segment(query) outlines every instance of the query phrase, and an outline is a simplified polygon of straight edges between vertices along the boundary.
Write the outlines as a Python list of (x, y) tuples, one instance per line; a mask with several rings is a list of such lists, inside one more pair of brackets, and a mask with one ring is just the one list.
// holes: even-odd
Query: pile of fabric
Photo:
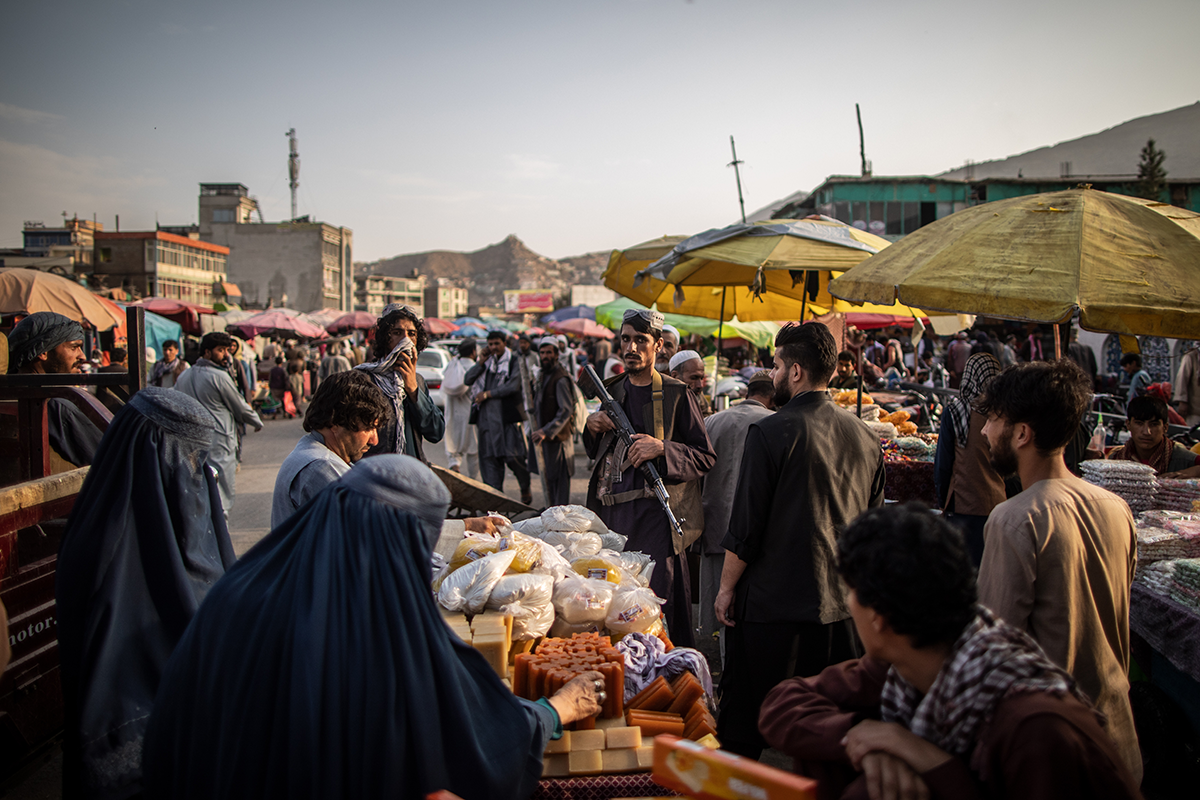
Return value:
[(1141, 570), (1135, 580), (1155, 593), (1167, 596), (1196, 613), (1200, 613), (1200, 558), (1188, 558), (1156, 562)]
[(1183, 538), (1180, 534), (1161, 528), (1139, 524), (1137, 530), (1138, 573), (1151, 564), (1161, 561), (1185, 558), (1200, 558), (1200, 538)]
[(1182, 512), (1200, 512), (1200, 480), (1195, 479), (1185, 480), (1162, 478), (1158, 478), (1158, 491), (1154, 501), (1157, 508)]
[(1081, 462), (1079, 466), (1084, 480), (1108, 490), (1125, 500), (1134, 514), (1158, 507), (1156, 499), (1158, 484), (1153, 467), (1132, 461), (1095, 459)]
[(1139, 518), (1142, 523), (1148, 526), (1157, 527), (1173, 532), (1187, 539), (1200, 540), (1200, 514), (1196, 514), (1165, 510), (1151, 510), (1141, 514)]

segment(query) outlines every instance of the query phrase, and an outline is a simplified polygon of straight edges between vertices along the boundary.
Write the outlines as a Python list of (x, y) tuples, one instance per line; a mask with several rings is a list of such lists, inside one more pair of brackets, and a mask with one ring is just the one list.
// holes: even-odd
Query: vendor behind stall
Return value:
[(1131, 436), (1125, 444), (1115, 449), (1108, 455), (1108, 459), (1129, 460), (1153, 466), (1159, 476), (1171, 478), (1200, 478), (1200, 456), (1180, 444), (1173, 442), (1166, 436), (1168, 413), (1167, 404), (1159, 398), (1146, 395), (1131, 399), (1126, 407), (1127, 423)]

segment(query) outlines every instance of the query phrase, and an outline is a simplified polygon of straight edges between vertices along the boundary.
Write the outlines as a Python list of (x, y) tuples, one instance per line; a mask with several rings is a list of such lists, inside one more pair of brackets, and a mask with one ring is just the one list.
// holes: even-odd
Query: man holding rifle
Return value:
[[(700, 479), (715, 464), (715, 457), (698, 405), (685, 383), (659, 374), (654, 365), (662, 346), (663, 314), (648, 310), (627, 310), (620, 331), (620, 352), (626, 371), (604, 383), (607, 390), (634, 430), (630, 445), (618, 433), (612, 414), (603, 409), (590, 415), (582, 438), (589, 457), (597, 461), (588, 489), (588, 505), (612, 530), (630, 537), (626, 547), (650, 555), (657, 564), (651, 580), (651, 589), (666, 602), (663, 609), (672, 642), (684, 646), (693, 646), (690, 582), (684, 549), (701, 536), (704, 527)], [(645, 465), (652, 465), (665, 484), (671, 515), (667, 513), (647, 478)]]

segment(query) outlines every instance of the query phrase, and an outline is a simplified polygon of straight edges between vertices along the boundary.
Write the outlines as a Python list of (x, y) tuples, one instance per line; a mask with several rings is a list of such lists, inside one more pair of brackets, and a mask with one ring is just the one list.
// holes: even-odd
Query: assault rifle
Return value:
[[(579, 382), (580, 389), (589, 399), (600, 399), (602, 409), (614, 424), (616, 433), (628, 449), (633, 446), (635, 431), (623, 409), (612, 397), (595, 371), (591, 364), (585, 364), (582, 378)], [(664, 483), (652, 461), (645, 461), (640, 466), (646, 481), (661, 505), (674, 532), (682, 538), (683, 534), (681, 523), (670, 507), (668, 494)]]

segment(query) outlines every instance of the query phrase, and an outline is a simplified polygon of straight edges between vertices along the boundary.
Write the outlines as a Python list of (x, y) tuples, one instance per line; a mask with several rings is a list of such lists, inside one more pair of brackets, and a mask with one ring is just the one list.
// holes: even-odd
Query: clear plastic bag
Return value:
[(570, 561), (586, 556), (596, 555), (603, 548), (599, 535), (591, 532), (547, 531), (542, 540), (559, 549), (565, 558)]
[(556, 619), (555, 611), (553, 605), (548, 604), (534, 607), (517, 605), (505, 606), (501, 607), (500, 612), (511, 614), (513, 618), (512, 641), (519, 641), (533, 640), (546, 635), (551, 628)]
[(642, 586), (649, 586), (649, 577), (653, 570), (654, 563), (648, 554), (637, 551), (626, 551), (618, 554), (623, 568), (628, 576)]
[(623, 551), (628, 539), (628, 537), (610, 530), (609, 532), (600, 534), (601, 543), (603, 548), (617, 552)]
[(567, 623), (576, 624), (592, 622), (603, 626), (613, 595), (615, 586), (606, 581), (579, 577), (566, 577), (554, 588), (553, 603), (557, 614)]
[(570, 638), (577, 633), (585, 633), (598, 632), (602, 634), (607, 633), (602, 623), (593, 622), (575, 623), (569, 623), (560, 616), (555, 619), (550, 627), (547, 635), (554, 638)]
[(583, 506), (575, 505), (550, 506), (542, 513), (541, 517), (545, 531), (571, 531), (578, 532), (591, 531), (598, 534), (608, 532), (608, 528), (595, 513)]
[(502, 577), (493, 588), (486, 607), (513, 616), (513, 641), (535, 639), (546, 634), (556, 616), (552, 602), (554, 579), (548, 575), (515, 574)]
[(665, 601), (659, 599), (649, 588), (619, 589), (613, 596), (605, 622), (606, 628), (613, 633), (626, 634), (635, 632), (655, 635), (662, 629), (660, 605)]
[(531, 574), (551, 576), (556, 584), (565, 578), (574, 574), (569, 561), (565, 559), (558, 549), (543, 541), (536, 540), (541, 550), (541, 555), (538, 565), (530, 570)]
[(441, 606), (452, 611), (460, 611), (470, 614), (478, 613), (485, 607), (492, 590), (511, 565), (516, 553), (510, 550), (485, 556), (445, 576), (441, 581), (438, 591), (438, 601)]
[(516, 554), (509, 572), (520, 573), (526, 573), (530, 571), (540, 563), (542, 556), (542, 548), (538, 540), (511, 529), (500, 537), (499, 551), (506, 551), (513, 550)]
[(620, 584), (625, 580), (626, 576), (619, 559), (598, 554), (594, 556), (586, 556), (576, 559), (571, 562), (572, 569), (578, 574), (588, 578), (603, 580), (613, 584)]
[(449, 561), (449, 570), (453, 572), (468, 564), (485, 556), (500, 551), (500, 538), (489, 534), (467, 534), (458, 544)]
[(545, 533), (545, 529), (540, 515), (528, 519), (512, 523), (513, 530), (534, 538), (541, 539)]

